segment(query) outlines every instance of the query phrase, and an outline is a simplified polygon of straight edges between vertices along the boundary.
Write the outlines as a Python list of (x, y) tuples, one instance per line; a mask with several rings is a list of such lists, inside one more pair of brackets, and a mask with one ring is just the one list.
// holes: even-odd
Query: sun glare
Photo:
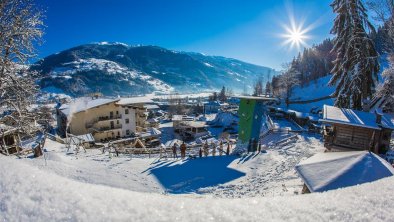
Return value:
[(308, 37), (306, 34), (307, 34), (307, 29), (303, 29), (301, 25), (297, 27), (293, 22), (291, 26), (291, 28), (286, 26), (285, 28), (286, 32), (287, 33), (282, 35), (286, 40), (284, 41), (284, 45), (290, 45), (290, 49), (297, 48), (299, 51), (301, 47), (306, 47), (307, 45), (308, 44), (304, 41), (309, 38)]

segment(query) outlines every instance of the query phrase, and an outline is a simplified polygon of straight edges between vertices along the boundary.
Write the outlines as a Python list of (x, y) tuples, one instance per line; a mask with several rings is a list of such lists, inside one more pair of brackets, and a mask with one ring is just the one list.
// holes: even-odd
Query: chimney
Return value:
[(379, 126), (380, 125), (382, 120), (382, 116), (383, 114), (381, 110), (379, 109), (377, 109), (375, 110), (376, 122)]

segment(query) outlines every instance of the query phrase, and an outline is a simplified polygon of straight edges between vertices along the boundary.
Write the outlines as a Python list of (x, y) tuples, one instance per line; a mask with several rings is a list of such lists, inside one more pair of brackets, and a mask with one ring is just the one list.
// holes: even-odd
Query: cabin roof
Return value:
[(372, 113), (343, 108), (333, 107), (335, 106), (324, 105), (323, 110), (323, 119), (319, 120), (322, 122), (349, 125), (367, 128), (376, 129), (380, 130), (382, 128), (394, 129), (394, 119), (387, 115), (382, 115), (381, 124), (376, 124), (376, 117), (374, 113)]
[(374, 153), (366, 151), (352, 151), (348, 152), (337, 152), (319, 153), (304, 161), (298, 164), (295, 168), (297, 172), (303, 180), (308, 188), (312, 192), (321, 192), (375, 181), (387, 177), (394, 175), (394, 168), (387, 162)]

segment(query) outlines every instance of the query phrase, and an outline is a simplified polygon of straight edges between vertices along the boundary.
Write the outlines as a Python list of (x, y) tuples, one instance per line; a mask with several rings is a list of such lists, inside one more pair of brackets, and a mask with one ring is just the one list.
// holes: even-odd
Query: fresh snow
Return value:
[(296, 100), (298, 101), (311, 100), (331, 95), (334, 91), (335, 90), (335, 86), (328, 86), (327, 84), (332, 76), (333, 75), (327, 75), (329, 76), (322, 77), (318, 79), (315, 81), (311, 81), (308, 85), (303, 87), (299, 86), (294, 87), (290, 100)]
[[(330, 123), (337, 123), (349, 125), (358, 126), (376, 129), (382, 129), (376, 122), (376, 117), (374, 113), (359, 111), (350, 109), (340, 108), (332, 106), (324, 105), (324, 110), (323, 114), (324, 114), (322, 121)], [(394, 119), (387, 115), (382, 115), (381, 121), (381, 125), (386, 128), (394, 129)]]
[[(214, 198), (209, 196), (183, 195), (171, 195), (133, 190), (137, 187), (143, 189), (153, 182), (145, 175), (149, 174), (135, 164), (133, 168), (122, 165), (126, 163), (145, 161), (137, 158), (130, 159), (126, 158), (103, 159), (100, 154), (72, 155), (66, 155), (48, 150), (46, 164), (44, 158), (32, 159), (15, 159), (11, 157), (0, 156), (0, 221), (156, 221), (308, 221), (391, 221), (394, 216), (394, 211), (390, 210), (393, 206), (394, 196), (393, 177), (362, 185), (328, 192), (288, 197), (274, 196), (266, 196), (246, 197), (239, 199)], [(128, 170), (128, 178), (121, 175), (121, 170)], [(55, 144), (48, 143), (46, 147), (55, 147)]]
[(214, 66), (206, 62), (204, 62), (204, 65), (208, 67), (214, 67)]
[(376, 154), (366, 151), (353, 151), (349, 152), (337, 152), (319, 153), (297, 165), (296, 170), (303, 178), (310, 191), (315, 192), (319, 192), (336, 189), (343, 187), (347, 187), (375, 181), (386, 177), (390, 177), (394, 175), (394, 169), (390, 164)]

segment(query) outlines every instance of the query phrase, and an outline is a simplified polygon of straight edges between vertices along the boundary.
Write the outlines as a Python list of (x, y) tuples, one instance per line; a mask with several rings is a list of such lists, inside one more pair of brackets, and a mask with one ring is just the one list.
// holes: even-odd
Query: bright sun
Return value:
[(299, 51), (301, 47), (301, 46), (306, 47), (307, 45), (308, 44), (304, 41), (309, 38), (306, 34), (307, 34), (308, 29), (304, 29), (303, 30), (302, 25), (297, 26), (295, 23), (296, 22), (291, 22), (291, 27), (285, 26), (284, 27), (286, 31), (286, 34), (283, 34), (282, 37), (286, 39), (285, 40), (283, 43), (283, 45), (290, 45), (290, 48), (297, 48)]

